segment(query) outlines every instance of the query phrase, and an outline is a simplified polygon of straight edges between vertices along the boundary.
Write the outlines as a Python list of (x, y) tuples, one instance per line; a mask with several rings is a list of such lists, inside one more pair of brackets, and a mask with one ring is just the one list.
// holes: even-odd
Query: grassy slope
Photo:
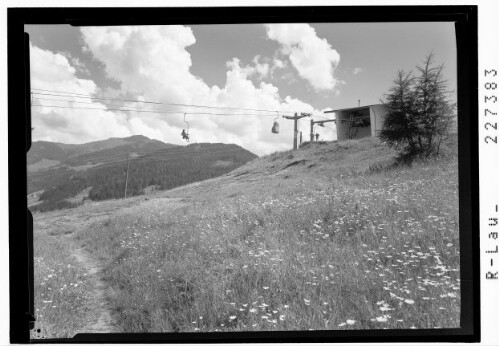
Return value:
[[(84, 320), (88, 310), (89, 293), (91, 288), (86, 279), (87, 272), (71, 255), (72, 250), (61, 237), (65, 237), (69, 234), (68, 230), (51, 223), (50, 227), (37, 227), (34, 237), (35, 297), (35, 304), (36, 328), (31, 332), (33, 338), (57, 338), (72, 337), (75, 331), (81, 330), (84, 326)], [(40, 221), (36, 226), (41, 226)]]
[(161, 193), (155, 198), (181, 197), (190, 202), (173, 213), (140, 205), (131, 212), (113, 216), (79, 232), (78, 239), (97, 257), (106, 263), (104, 274), (114, 290), (113, 307), (121, 331), (140, 332), (323, 329), (426, 328), (458, 327), (460, 310), (458, 203), (456, 137), (445, 144), (447, 155), (440, 160), (407, 168), (378, 169), (393, 160), (393, 153), (375, 139), (313, 145), (294, 152), (279, 153), (255, 160), (225, 176)]
[[(392, 153), (375, 139), (337, 144), (319, 145), (296, 152), (276, 154), (253, 162), (221, 179), (178, 190), (177, 195), (196, 194), (194, 201), (175, 215), (163, 215), (144, 209), (125, 218), (114, 218), (97, 232), (90, 230), (82, 236), (109, 263), (105, 272), (118, 290), (115, 307), (123, 331), (184, 331), (367, 328), (411, 328), (454, 327), (459, 325), (459, 270), (457, 160), (451, 158), (415, 167), (368, 172), (377, 163), (390, 161)], [(103, 233), (110, 235), (103, 241)]]

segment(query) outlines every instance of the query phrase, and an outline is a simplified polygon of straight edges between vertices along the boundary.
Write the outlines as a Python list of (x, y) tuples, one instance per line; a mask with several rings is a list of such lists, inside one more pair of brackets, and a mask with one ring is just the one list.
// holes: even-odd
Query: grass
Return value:
[(88, 312), (88, 295), (91, 288), (86, 279), (86, 272), (71, 256), (71, 252), (64, 242), (59, 241), (57, 237), (67, 231), (54, 229), (50, 232), (35, 231), (34, 238), (34, 280), (35, 284), (34, 293), (36, 324), (35, 329), (31, 331), (31, 337), (36, 339), (51, 338), (61, 338), (72, 337), (76, 331), (81, 329), (84, 325), (85, 316)]
[[(293, 153), (279, 153), (254, 161), (230, 174), (225, 180), (217, 179), (190, 193), (197, 194), (189, 204), (172, 213), (165, 213), (160, 209), (140, 208), (132, 214), (109, 218), (78, 234), (78, 239), (97, 257), (107, 263), (103, 274), (114, 290), (113, 309), (122, 332), (169, 332), (411, 328), (459, 328), (460, 305), (457, 161), (455, 155), (407, 167), (382, 168), (393, 157), (385, 146), (370, 139), (329, 145), (309, 146)], [(243, 172), (246, 180), (236, 182)], [(279, 175), (284, 168), (288, 175)], [(301, 160), (300, 164), (288, 165)]]

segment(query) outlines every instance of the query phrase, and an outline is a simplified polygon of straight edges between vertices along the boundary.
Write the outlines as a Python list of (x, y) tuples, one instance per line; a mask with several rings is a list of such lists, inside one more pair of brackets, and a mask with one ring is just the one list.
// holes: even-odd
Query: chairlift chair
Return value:
[(279, 117), (278, 115), (274, 120), (274, 121), (271, 131), (272, 133), (277, 134), (279, 133), (279, 122), (278, 124), (277, 120)]
[(183, 129), (181, 134), (183, 139), (185, 139), (188, 143), (189, 141), (189, 123), (186, 121), (185, 116), (186, 118), (186, 113), (184, 113), (184, 121), (187, 125), (187, 131), (184, 129)]

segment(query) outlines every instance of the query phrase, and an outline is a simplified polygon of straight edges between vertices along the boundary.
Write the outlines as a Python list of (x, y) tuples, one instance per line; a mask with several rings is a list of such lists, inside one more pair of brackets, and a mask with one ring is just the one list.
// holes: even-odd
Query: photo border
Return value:
[[(7, 39), (8, 59), (8, 173), (9, 181), (10, 339), (11, 343), (47, 343), (56, 342), (73, 343), (88, 342), (111, 343), (155, 343), (160, 342), (175, 343), (282, 342), (473, 342), (480, 341), (480, 286), (478, 150), (478, 57), (477, 6), (322, 6), (266, 7), (110, 8), (7, 8), (8, 35)], [(455, 22), (457, 51), (458, 145), (461, 299), (461, 328), (451, 329), (311, 331), (261, 332), (141, 334), (78, 334), (72, 339), (30, 339), (29, 327), (34, 325), (33, 278), (33, 234), (32, 217), (27, 207), (27, 166), (26, 153), (31, 144), (30, 102), (28, 41), (24, 32), (24, 24), (65, 24), (80, 26), (201, 24), (288, 23), (294, 22), (307, 23), (398, 22)]]

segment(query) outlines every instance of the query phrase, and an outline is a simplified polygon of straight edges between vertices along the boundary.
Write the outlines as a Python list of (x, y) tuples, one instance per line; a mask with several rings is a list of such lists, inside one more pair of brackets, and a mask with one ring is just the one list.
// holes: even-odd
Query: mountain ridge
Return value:
[[(33, 142), (30, 150), (27, 155), (28, 165), (32, 165), (44, 159), (49, 160), (58, 161), (64, 163), (69, 160), (68, 164), (73, 167), (83, 161), (88, 160), (89, 156), (99, 156), (115, 154), (125, 151), (141, 151), (143, 152), (177, 147), (177, 145), (167, 143), (140, 135), (135, 135), (128, 137), (112, 137), (107, 139), (78, 144), (68, 144), (59, 142), (41, 141), (37, 141)], [(35, 171), (39, 168), (32, 166), (30, 170)], [(101, 151), (101, 154), (96, 154)]]
[(256, 158), (255, 154), (235, 144), (211, 143), (195, 143), (184, 146), (174, 145), (150, 139), (143, 135), (123, 138), (111, 138), (107, 140), (78, 145), (70, 145), (48, 142), (35, 142), (28, 156), (32, 155), (28, 163), (28, 183), (29, 205), (35, 210), (45, 211), (76, 206), (88, 199), (95, 200), (111, 199), (144, 194), (157, 189), (162, 190), (174, 188), (183, 185), (212, 178), (227, 173)]

